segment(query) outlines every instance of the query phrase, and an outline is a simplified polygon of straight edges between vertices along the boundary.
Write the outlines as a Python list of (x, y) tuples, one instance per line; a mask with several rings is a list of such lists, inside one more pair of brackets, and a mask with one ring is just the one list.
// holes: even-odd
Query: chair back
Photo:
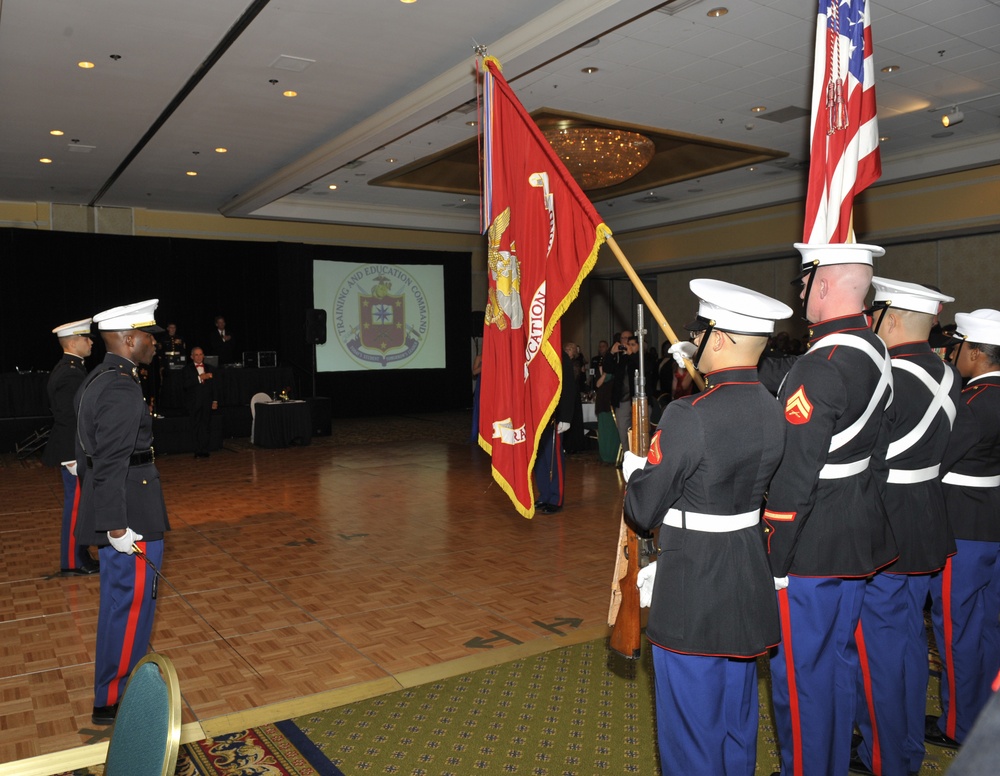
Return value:
[(255, 419), (256, 405), (261, 402), (271, 402), (271, 397), (266, 393), (262, 392), (258, 392), (250, 399), (250, 406), (252, 419)]
[(180, 693), (176, 672), (169, 658), (151, 652), (137, 664), (132, 672), (121, 700), (112, 731), (105, 768), (105, 776), (173, 776), (179, 750), (181, 724)]

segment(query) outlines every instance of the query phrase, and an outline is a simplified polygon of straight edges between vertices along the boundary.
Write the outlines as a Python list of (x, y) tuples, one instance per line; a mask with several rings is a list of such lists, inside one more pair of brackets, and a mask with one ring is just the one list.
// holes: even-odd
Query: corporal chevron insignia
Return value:
[(650, 443), (647, 458), (650, 463), (656, 465), (662, 462), (662, 451), (660, 445), (660, 440), (661, 430), (657, 430)]
[(790, 423), (798, 425), (805, 424), (810, 420), (813, 409), (813, 405), (806, 396), (804, 386), (800, 386), (798, 390), (788, 398), (786, 402), (785, 413), (786, 418)]

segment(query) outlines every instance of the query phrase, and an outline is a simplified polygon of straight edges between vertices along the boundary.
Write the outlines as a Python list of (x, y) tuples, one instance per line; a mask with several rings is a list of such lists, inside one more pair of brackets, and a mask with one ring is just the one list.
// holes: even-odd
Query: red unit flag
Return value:
[(812, 99), (810, 163), (803, 240), (809, 244), (854, 242), (851, 213), (855, 196), (878, 179), (881, 174), (874, 80), (873, 50), (868, 0), (819, 0), (819, 5)]
[(484, 331), (480, 396), (479, 444), (491, 454), (493, 476), (513, 502), (518, 512), (529, 519), (534, 513), (532, 470), (539, 440), (558, 401), (562, 381), (560, 317), (578, 294), (580, 283), (596, 262), (599, 247), (611, 233), (505, 81), (496, 60), (487, 56), (484, 62), (484, 181), (483, 206), (488, 238), (488, 296)]

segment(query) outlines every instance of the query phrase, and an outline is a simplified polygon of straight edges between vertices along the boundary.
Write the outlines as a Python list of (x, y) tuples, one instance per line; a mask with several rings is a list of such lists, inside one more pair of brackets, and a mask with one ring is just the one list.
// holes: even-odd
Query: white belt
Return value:
[(868, 469), (870, 461), (870, 457), (865, 458), (857, 461), (847, 463), (835, 464), (827, 463), (820, 471), (818, 475), (820, 479), (837, 479), (849, 477), (861, 473)]
[(1000, 486), (1000, 475), (992, 476), (979, 476), (959, 474), (954, 472), (949, 472), (942, 478), (942, 482), (946, 484), (978, 488), (991, 488)]
[(940, 465), (938, 464), (928, 467), (914, 470), (896, 469), (890, 469), (889, 472), (887, 482), (894, 484), (913, 484), (936, 479), (939, 473)]
[(667, 512), (663, 519), (663, 524), (674, 527), (705, 532), (730, 532), (740, 530), (758, 524), (760, 519), (760, 509), (736, 515), (718, 515), (698, 513), (671, 508)]

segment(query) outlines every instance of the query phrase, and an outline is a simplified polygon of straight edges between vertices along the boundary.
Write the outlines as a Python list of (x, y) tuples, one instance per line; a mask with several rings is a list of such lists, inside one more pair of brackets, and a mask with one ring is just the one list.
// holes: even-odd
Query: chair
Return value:
[(122, 697), (111, 736), (105, 768), (105, 776), (173, 776), (179, 751), (181, 725), (180, 691), (176, 672), (169, 658), (152, 652), (142, 659), (134, 668)]
[(258, 403), (271, 401), (271, 398), (267, 393), (259, 392), (252, 397), (250, 401), (250, 407), (252, 419), (251, 435), (250, 442), (255, 443), (254, 433), (255, 427), (255, 422), (256, 406)]

